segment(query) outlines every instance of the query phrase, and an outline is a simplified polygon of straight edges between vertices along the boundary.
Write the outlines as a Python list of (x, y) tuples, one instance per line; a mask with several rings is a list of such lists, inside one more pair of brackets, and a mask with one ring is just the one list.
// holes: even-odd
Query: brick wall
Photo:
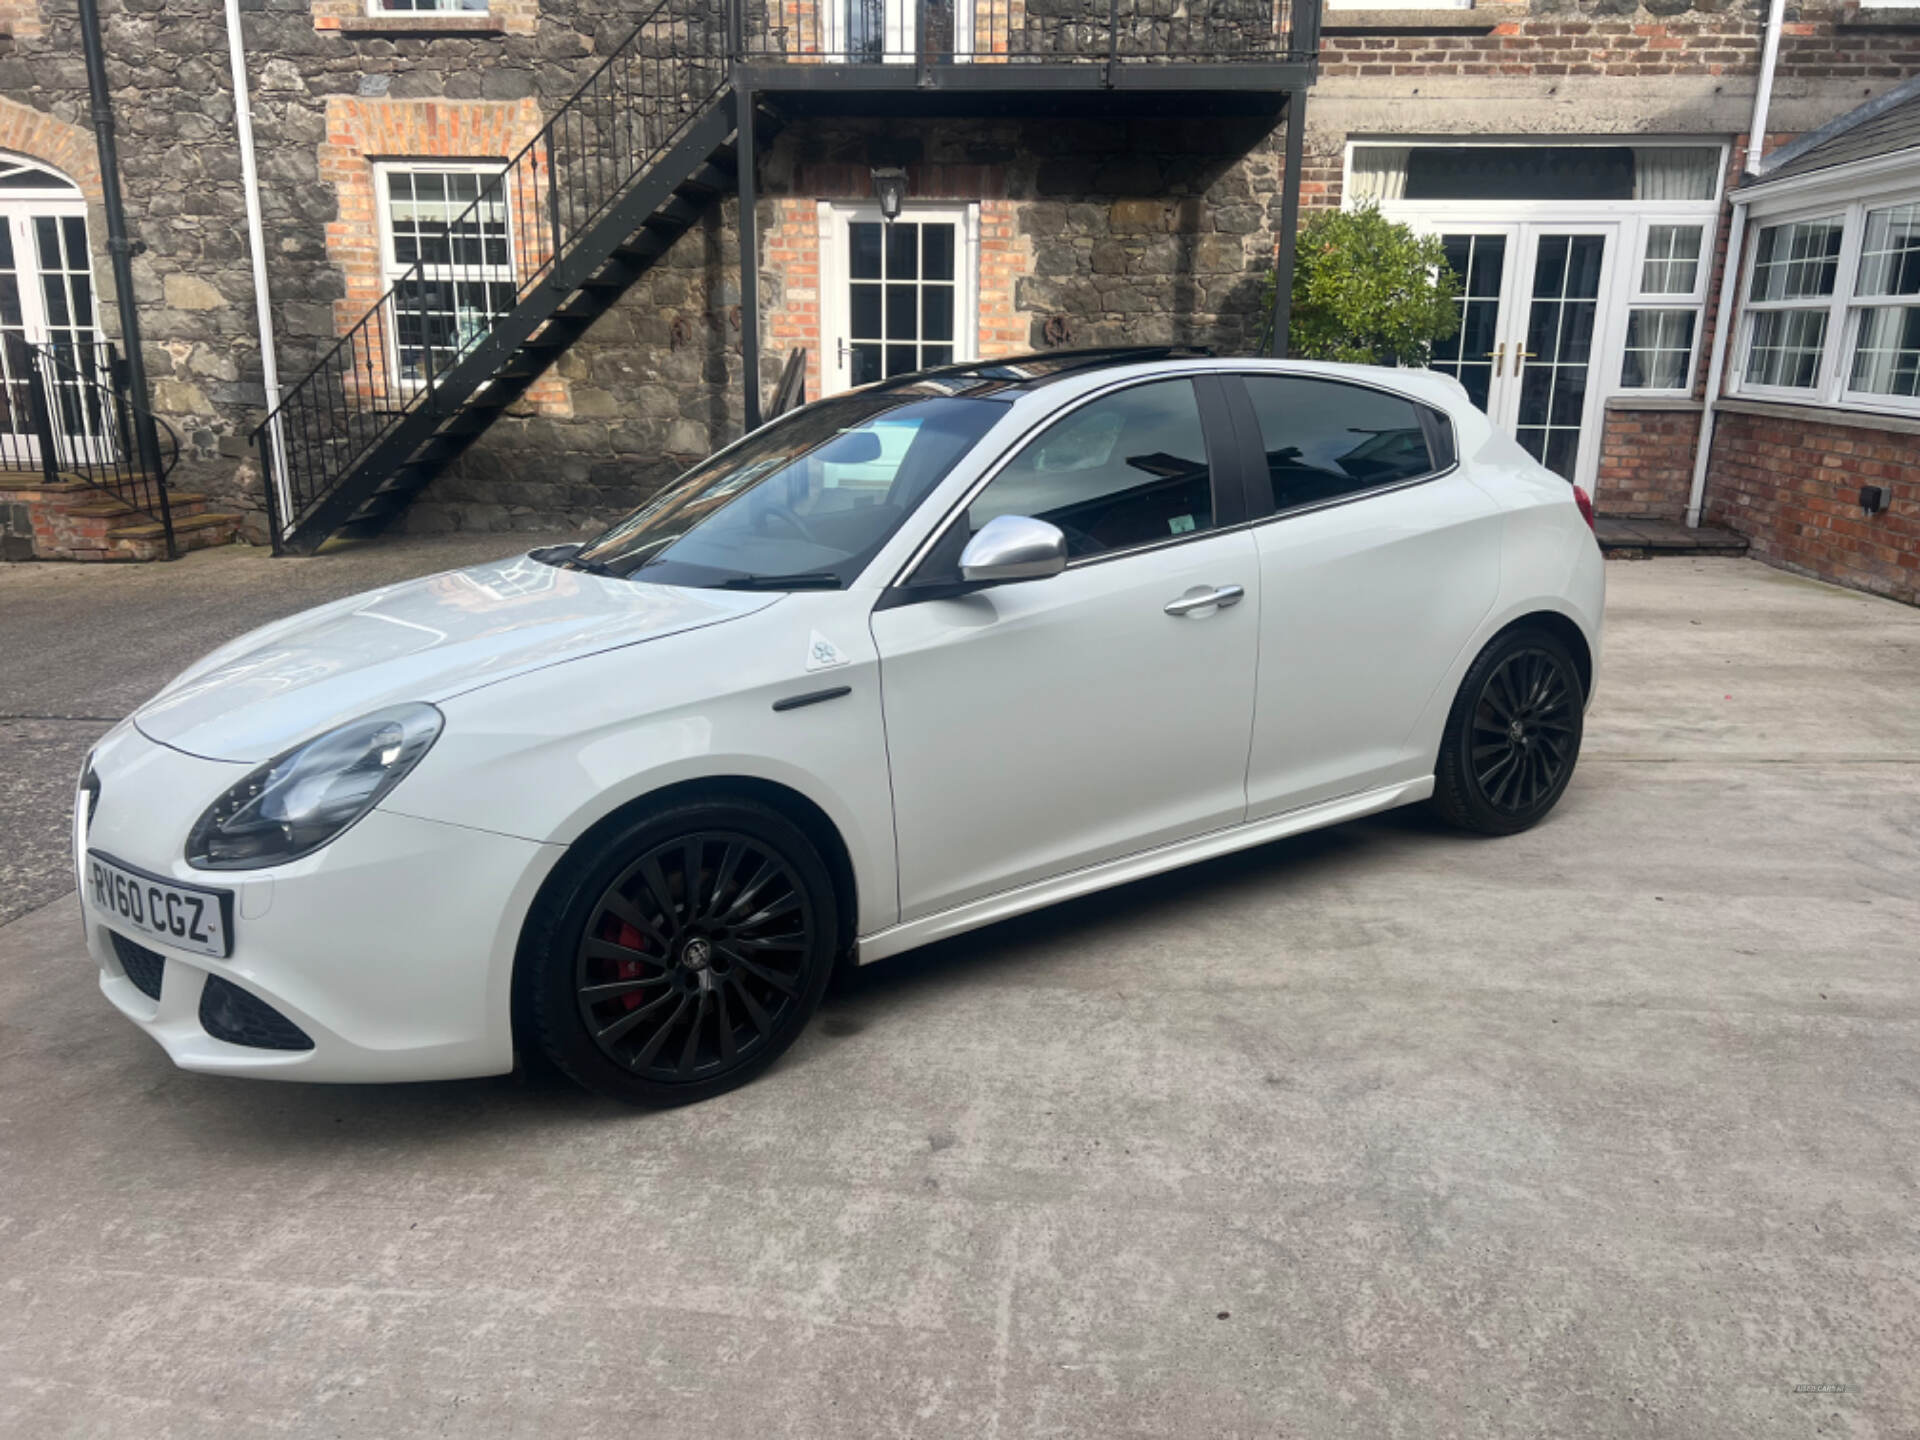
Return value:
[(16, 42), (37, 39), (43, 32), (39, 0), (0, 0), (0, 36)]
[(1693, 448), (1699, 429), (1700, 412), (1668, 409), (1634, 409), (1610, 407), (1603, 412), (1601, 451), (1594, 498), (1596, 509), (1606, 515), (1679, 520), (1684, 517), (1691, 486)]
[[(1720, 76), (1757, 70), (1764, 6), (1734, 4), (1714, 14), (1699, 10), (1665, 20), (1644, 14), (1601, 19), (1543, 14), (1499, 22), (1488, 33), (1432, 34), (1373, 33), (1329, 35), (1324, 40), (1321, 76), (1326, 79), (1460, 76), (1534, 78), (1572, 76), (1631, 77)], [(1900, 80), (1920, 69), (1920, 30), (1873, 28), (1848, 23), (1840, 6), (1818, 12), (1810, 5), (1784, 27), (1778, 74), (1781, 80), (1824, 79)]]
[[(337, 204), (336, 218), (324, 226), (328, 256), (343, 277), (343, 294), (334, 303), (334, 325), (339, 334), (348, 331), (384, 296), (391, 282), (384, 267), (379, 223), (376, 162), (386, 158), (498, 163), (518, 153), (539, 130), (543, 122), (538, 105), (531, 99), (509, 102), (376, 99), (336, 96), (327, 99), (325, 138), (318, 150), (318, 178), (333, 188)], [(512, 218), (516, 270), (534, 274), (550, 257), (545, 228), (516, 213)], [(565, 415), (572, 412), (565, 382), (551, 373), (532, 385), (518, 404), (538, 413)], [(366, 344), (368, 366), (374, 374), (386, 374), (389, 360), (380, 350), (384, 329), (375, 329)], [(535, 177), (523, 168), (514, 175), (532, 193)], [(518, 198), (510, 182), (504, 192)]]
[[(1920, 435), (1721, 410), (1717, 415), (1706, 497), (1705, 522), (1728, 527), (1749, 538), (1753, 557), (1793, 571), (1920, 605)], [(1868, 518), (1857, 503), (1861, 485), (1888, 486), (1892, 492), (1890, 509)]]

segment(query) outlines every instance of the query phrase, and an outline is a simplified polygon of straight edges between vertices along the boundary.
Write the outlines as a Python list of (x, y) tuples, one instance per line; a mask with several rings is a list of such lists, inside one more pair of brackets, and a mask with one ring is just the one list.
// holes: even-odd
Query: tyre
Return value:
[(807, 835), (778, 811), (750, 801), (732, 799), (671, 805), (597, 840), (552, 887), (530, 920), (521, 951), (522, 1011), (530, 1037), (557, 1068), (592, 1090), (632, 1104), (662, 1106), (703, 1100), (748, 1082), (776, 1060), (805, 1028), (830, 977), (837, 947), (837, 901), (827, 866)]
[(1451, 823), (1482, 834), (1511, 835), (1533, 826), (1553, 808), (1573, 775), (1582, 736), (1585, 697), (1579, 669), (1565, 645), (1546, 629), (1523, 626), (1496, 636), (1470, 666), (1450, 711), (1436, 767), (1433, 807)]

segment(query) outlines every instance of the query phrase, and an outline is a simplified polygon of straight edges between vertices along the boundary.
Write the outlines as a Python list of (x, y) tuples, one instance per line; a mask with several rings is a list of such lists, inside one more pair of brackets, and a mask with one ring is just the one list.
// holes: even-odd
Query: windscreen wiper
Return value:
[(624, 572), (616, 571), (606, 562), (584, 559), (577, 555), (564, 562), (565, 567), (608, 578), (627, 578)]
[(800, 572), (790, 574), (744, 575), (720, 582), (716, 588), (747, 590), (817, 590), (842, 588), (840, 577), (830, 572)]

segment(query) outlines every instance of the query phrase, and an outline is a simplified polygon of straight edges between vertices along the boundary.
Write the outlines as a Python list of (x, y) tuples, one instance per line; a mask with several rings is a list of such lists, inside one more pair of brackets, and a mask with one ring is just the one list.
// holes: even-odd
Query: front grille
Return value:
[(164, 957), (116, 932), (109, 932), (116, 956), (127, 977), (140, 991), (151, 999), (158, 1001), (161, 995), (165, 964)]
[(301, 1051), (315, 1048), (312, 1039), (292, 1021), (262, 1000), (219, 976), (209, 975), (203, 987), (199, 1011), (199, 1023), (212, 1038), (238, 1045), (272, 1050)]

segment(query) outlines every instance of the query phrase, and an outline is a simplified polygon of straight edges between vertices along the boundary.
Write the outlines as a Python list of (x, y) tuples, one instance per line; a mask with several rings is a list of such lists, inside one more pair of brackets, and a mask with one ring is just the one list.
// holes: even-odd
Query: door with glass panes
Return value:
[(923, 368), (976, 358), (975, 218), (971, 207), (909, 207), (890, 224), (873, 205), (827, 206), (824, 225), (827, 259), (822, 317), (822, 389), (827, 394)]
[(0, 464), (23, 467), (37, 463), (39, 448), (29, 405), (27, 344), (51, 346), (63, 362), (52, 370), (51, 421), (70, 439), (80, 442), (79, 453), (105, 441), (105, 421), (79, 377), (98, 363), (96, 315), (84, 198), (66, 178), (28, 161), (0, 154)]
[(1612, 222), (1577, 223), (1439, 224), (1430, 227), (1439, 234), (1460, 286), (1461, 327), (1454, 337), (1435, 346), (1432, 366), (1460, 379), (1475, 404), (1550, 469), (1573, 481), (1589, 474), (1599, 439), (1604, 379), (1597, 371), (1609, 309), (1609, 289), (1620, 226)]

